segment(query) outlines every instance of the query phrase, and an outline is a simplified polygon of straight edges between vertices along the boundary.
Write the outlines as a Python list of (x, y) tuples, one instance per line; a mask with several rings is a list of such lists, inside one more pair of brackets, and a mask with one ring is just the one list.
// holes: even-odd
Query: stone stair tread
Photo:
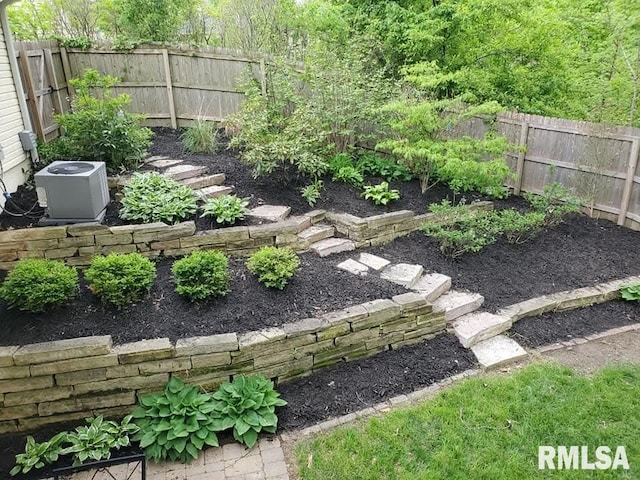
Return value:
[(355, 250), (355, 243), (347, 239), (339, 238), (327, 238), (310, 245), (310, 249), (322, 257), (324, 257), (336, 253)]
[(164, 175), (169, 177), (177, 181), (200, 176), (207, 172), (207, 167), (203, 166), (198, 166), (187, 164), (180, 164), (167, 168), (163, 173)]
[(402, 263), (389, 265), (382, 271), (381, 276), (382, 279), (401, 285), (407, 288), (411, 288), (419, 279), (423, 273), (424, 269), (421, 265)]
[(510, 318), (483, 311), (475, 311), (459, 317), (453, 324), (453, 328), (456, 335), (465, 348), (469, 348), (475, 344), (493, 337), (502, 333), (511, 328), (512, 324)]
[(148, 162), (148, 165), (150, 165), (156, 168), (166, 168), (183, 163), (183, 161), (181, 160), (166, 158), (168, 159), (159, 159)]
[(234, 190), (234, 186), (216, 185), (212, 185), (194, 191), (201, 197), (204, 198), (216, 198), (225, 195), (231, 194)]
[(262, 205), (251, 210), (247, 213), (247, 217), (252, 218), (259, 220), (265, 220), (275, 222), (282, 221), (286, 219), (289, 215), (291, 211), (291, 207), (287, 206), (275, 205)]
[(359, 257), (358, 262), (365, 265), (370, 268), (375, 270), (380, 271), (391, 263), (390, 261), (378, 256), (372, 254), (366, 253), (361, 253)]
[(299, 239), (310, 243), (314, 243), (327, 238), (333, 237), (335, 234), (335, 229), (332, 225), (318, 224), (310, 226), (298, 234)]
[(411, 289), (419, 292), (428, 302), (433, 302), (450, 290), (452, 282), (451, 277), (438, 273), (427, 273), (422, 276), (413, 286)]
[(204, 175), (198, 176), (185, 179), (180, 182), (184, 185), (196, 190), (210, 186), (217, 185), (222, 185), (226, 179), (226, 175), (223, 173), (216, 173), (218, 174)]
[(488, 369), (497, 368), (522, 359), (527, 356), (527, 352), (514, 340), (504, 335), (499, 335), (478, 343), (470, 348), (483, 368)]
[(367, 275), (368, 271), (369, 271), (369, 267), (355, 260), (351, 259), (347, 259), (336, 266), (338, 268), (345, 271), (355, 275), (363, 276)]
[(433, 302), (433, 308), (434, 312), (440, 312), (444, 311), (446, 320), (450, 322), (461, 316), (472, 312), (478, 309), (484, 301), (484, 297), (477, 293), (466, 292), (451, 290)]

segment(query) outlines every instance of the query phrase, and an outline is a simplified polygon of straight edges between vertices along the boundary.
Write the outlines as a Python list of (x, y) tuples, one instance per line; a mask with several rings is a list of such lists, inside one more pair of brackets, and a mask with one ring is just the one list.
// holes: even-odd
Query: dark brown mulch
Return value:
[(558, 342), (565, 341), (605, 331), (610, 329), (640, 322), (640, 302), (631, 302), (618, 300), (564, 312), (553, 312), (534, 317), (525, 318), (519, 321), (510, 329), (509, 334), (522, 345), (533, 348)]
[(521, 245), (512, 245), (502, 241), (487, 247), (477, 254), (471, 254), (452, 260), (442, 255), (436, 242), (419, 231), (369, 251), (395, 262), (419, 263), (428, 270), (448, 275), (453, 278), (453, 287), (481, 293), (485, 298), (484, 308), (492, 310), (538, 296), (573, 289), (640, 274), (640, 257), (638, 250), (640, 243), (640, 232), (621, 227), (609, 221), (591, 219), (578, 215), (567, 218), (561, 225), (544, 232), (531, 241)]
[(289, 430), (311, 425), (334, 416), (343, 415), (366, 408), (401, 394), (406, 394), (473, 367), (477, 364), (472, 352), (462, 347), (456, 337), (451, 334), (443, 334), (431, 340), (396, 350), (383, 352), (374, 357), (340, 364), (315, 373), (311, 376), (302, 378), (279, 386), (278, 390), (289, 404), (278, 411), (280, 427)]
[[(0, 301), (0, 324), (3, 329), (0, 345), (15, 345), (94, 335), (112, 335), (115, 344), (159, 337), (179, 338), (230, 332), (243, 332), (275, 326), (372, 300), (407, 292), (404, 288), (371, 275), (359, 279), (334, 267), (346, 256), (323, 258), (310, 254), (302, 254), (299, 271), (284, 290), (267, 289), (244, 267), (244, 259), (229, 259), (232, 276), (230, 285), (231, 291), (227, 296), (200, 303), (192, 303), (176, 294), (170, 273), (171, 261), (166, 259), (158, 261), (158, 276), (148, 299), (121, 311), (101, 305), (82, 282), (80, 296), (69, 306), (41, 314), (33, 314), (9, 310)], [(0, 282), (5, 273), (0, 272)]]

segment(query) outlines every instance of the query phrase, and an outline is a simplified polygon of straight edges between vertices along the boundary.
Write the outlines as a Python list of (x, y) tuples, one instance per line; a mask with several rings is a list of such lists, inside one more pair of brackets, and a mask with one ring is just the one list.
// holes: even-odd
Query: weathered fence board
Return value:
[[(146, 115), (147, 126), (185, 127), (197, 118), (221, 122), (237, 111), (244, 97), (238, 90), (238, 86), (249, 77), (257, 79), (265, 91), (264, 58), (235, 50), (213, 49), (140, 48), (129, 52), (97, 49), (83, 50), (59, 48), (56, 42), (17, 43), (18, 58), (33, 123), (40, 140), (49, 141), (60, 134), (53, 115), (70, 109), (69, 99), (74, 93), (67, 80), (81, 75), (86, 68), (93, 68), (102, 73), (119, 77), (123, 81), (113, 91), (127, 93), (132, 99), (130, 111)], [(575, 190), (586, 199), (590, 214), (617, 221), (621, 225), (640, 230), (640, 129), (536, 116), (517, 113), (505, 113), (496, 117), (495, 128), (513, 144), (522, 146), (522, 151), (507, 153), (506, 160), (514, 175), (507, 184), (516, 192), (541, 192), (546, 184), (558, 181)], [(456, 132), (482, 136), (490, 127), (483, 119), (475, 118), (456, 128)]]

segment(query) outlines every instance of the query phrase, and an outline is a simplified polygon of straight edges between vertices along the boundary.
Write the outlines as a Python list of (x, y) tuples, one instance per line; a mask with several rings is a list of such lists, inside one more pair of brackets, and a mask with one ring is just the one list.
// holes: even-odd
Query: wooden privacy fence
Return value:
[[(638, 164), (640, 145), (640, 129), (636, 128), (600, 124), (517, 113), (504, 113), (498, 115), (494, 126), (499, 134), (504, 135), (511, 143), (521, 146), (521, 151), (508, 153), (506, 160), (514, 175), (509, 184), (517, 196), (523, 192), (541, 193), (545, 185), (554, 182), (559, 182), (571, 189), (584, 200), (591, 216), (606, 218), (640, 231), (640, 171)], [(477, 117), (461, 127), (463, 132), (475, 136), (483, 135), (490, 126), (482, 119)]]
[[(146, 115), (148, 126), (168, 126), (174, 128), (188, 126), (195, 117), (221, 122), (238, 109), (244, 97), (237, 88), (248, 75), (258, 79), (265, 90), (264, 60), (257, 56), (226, 49), (206, 49), (187, 50), (168, 48), (146, 48), (129, 51), (60, 49), (56, 42), (17, 43), (22, 79), (35, 131), (41, 140), (48, 141), (61, 134), (52, 114), (70, 110), (68, 98), (73, 92), (67, 81), (82, 74), (86, 68), (93, 68), (102, 73), (119, 77), (123, 81), (113, 91), (127, 93), (132, 99), (130, 111)], [(557, 181), (576, 191), (586, 202), (591, 215), (607, 218), (640, 231), (640, 175), (638, 164), (640, 145), (640, 129), (512, 113), (498, 115), (496, 126), (499, 133), (506, 136), (510, 142), (522, 146), (522, 151), (507, 154), (507, 161), (514, 174), (510, 183), (515, 193), (530, 192), (540, 193), (546, 184)], [(482, 135), (489, 126), (479, 117), (462, 126), (462, 132), (473, 135)]]

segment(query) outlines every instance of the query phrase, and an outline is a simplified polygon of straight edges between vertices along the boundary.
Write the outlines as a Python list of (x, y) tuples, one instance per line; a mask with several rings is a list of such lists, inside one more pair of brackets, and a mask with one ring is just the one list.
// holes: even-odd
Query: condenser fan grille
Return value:
[(96, 168), (92, 164), (84, 162), (65, 162), (65, 164), (59, 164), (48, 168), (47, 172), (52, 174), (56, 174), (71, 175), (85, 173), (90, 171)]

